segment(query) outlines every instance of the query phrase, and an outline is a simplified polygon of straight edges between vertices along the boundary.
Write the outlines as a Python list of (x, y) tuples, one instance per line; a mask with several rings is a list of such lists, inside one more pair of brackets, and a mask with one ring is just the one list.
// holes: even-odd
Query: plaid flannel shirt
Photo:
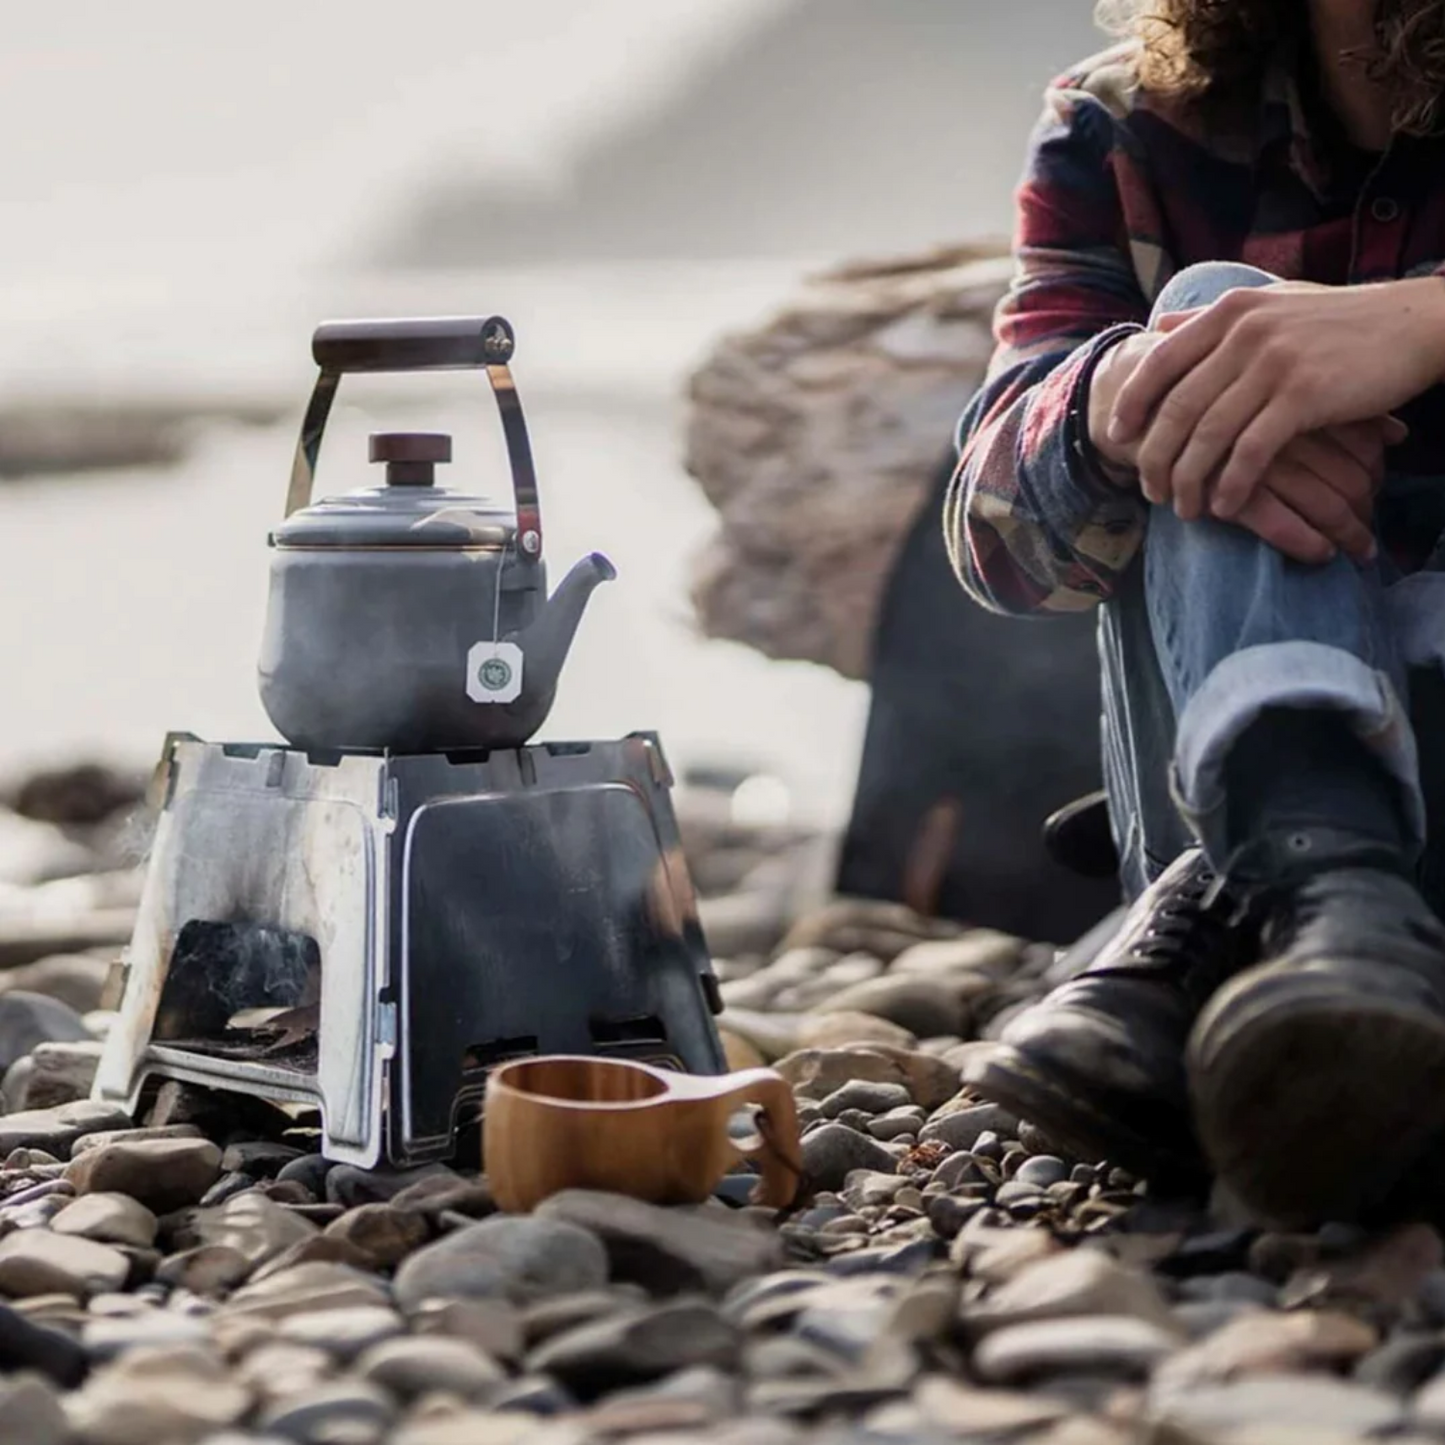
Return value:
[[(1089, 375), (1111, 344), (1145, 324), (1155, 297), (1177, 269), (1206, 259), (1246, 261), (1286, 278), (1349, 286), (1441, 271), (1445, 258), (1445, 142), (1399, 137), (1383, 156), (1366, 157), (1325, 133), (1292, 51), (1281, 52), (1255, 96), (1240, 97), (1208, 114), (1151, 95), (1139, 86), (1127, 45), (1089, 60), (1051, 85), (1017, 198), (1016, 273), (995, 317), (996, 350), (985, 381), (959, 424), (960, 461), (945, 503), (945, 527), (952, 564), (968, 592), (992, 610), (1020, 614), (1078, 611), (1109, 597), (1140, 546), (1147, 511), (1140, 494), (1107, 482), (1087, 441)], [(1437, 388), (1403, 411), (1412, 439), (1390, 455), (1391, 472), (1445, 474), (1445, 406)]]

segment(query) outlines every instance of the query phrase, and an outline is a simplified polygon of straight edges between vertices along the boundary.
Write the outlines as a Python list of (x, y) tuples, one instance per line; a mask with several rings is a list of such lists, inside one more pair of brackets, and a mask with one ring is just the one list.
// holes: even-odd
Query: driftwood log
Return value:
[(704, 634), (745, 643), (773, 658), (819, 662), (854, 680), (870, 676), (872, 636), (885, 586), (962, 409), (982, 378), (991, 351), (990, 318), (1012, 269), (1002, 246), (988, 243), (944, 250), (911, 260), (850, 266), (820, 276), (764, 325), (723, 338), (691, 380), (685, 463), (719, 513), (719, 530), (698, 563), (692, 595)]

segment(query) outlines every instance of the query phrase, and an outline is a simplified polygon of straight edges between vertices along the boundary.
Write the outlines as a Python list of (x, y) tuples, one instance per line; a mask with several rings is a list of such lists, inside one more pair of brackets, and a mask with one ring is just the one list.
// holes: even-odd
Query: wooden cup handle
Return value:
[(731, 1076), (733, 1086), (726, 1096), (728, 1100), (759, 1105), (759, 1111), (753, 1120), (761, 1143), (750, 1149), (738, 1147), (743, 1155), (756, 1160), (761, 1170), (761, 1177), (751, 1196), (752, 1204), (781, 1209), (790, 1205), (796, 1196), (803, 1172), (800, 1137), (794, 1096), (790, 1085), (772, 1069), (759, 1068), (738, 1072)]

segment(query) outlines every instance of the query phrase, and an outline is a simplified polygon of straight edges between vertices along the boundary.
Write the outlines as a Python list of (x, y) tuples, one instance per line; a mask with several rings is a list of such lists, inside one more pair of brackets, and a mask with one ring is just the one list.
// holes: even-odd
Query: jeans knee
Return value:
[(1279, 278), (1261, 269), (1245, 263), (1225, 261), (1206, 261), (1191, 265), (1177, 272), (1161, 291), (1154, 304), (1150, 320), (1151, 327), (1161, 316), (1207, 306), (1231, 289), (1260, 288), (1275, 284)]

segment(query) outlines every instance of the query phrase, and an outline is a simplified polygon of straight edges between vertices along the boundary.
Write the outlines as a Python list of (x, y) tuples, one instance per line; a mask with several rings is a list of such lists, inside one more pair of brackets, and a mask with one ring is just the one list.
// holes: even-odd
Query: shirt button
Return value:
[(1379, 196), (1374, 199), (1370, 207), (1372, 219), (1381, 224), (1391, 224), (1400, 217), (1400, 205), (1394, 198), (1387, 196)]

